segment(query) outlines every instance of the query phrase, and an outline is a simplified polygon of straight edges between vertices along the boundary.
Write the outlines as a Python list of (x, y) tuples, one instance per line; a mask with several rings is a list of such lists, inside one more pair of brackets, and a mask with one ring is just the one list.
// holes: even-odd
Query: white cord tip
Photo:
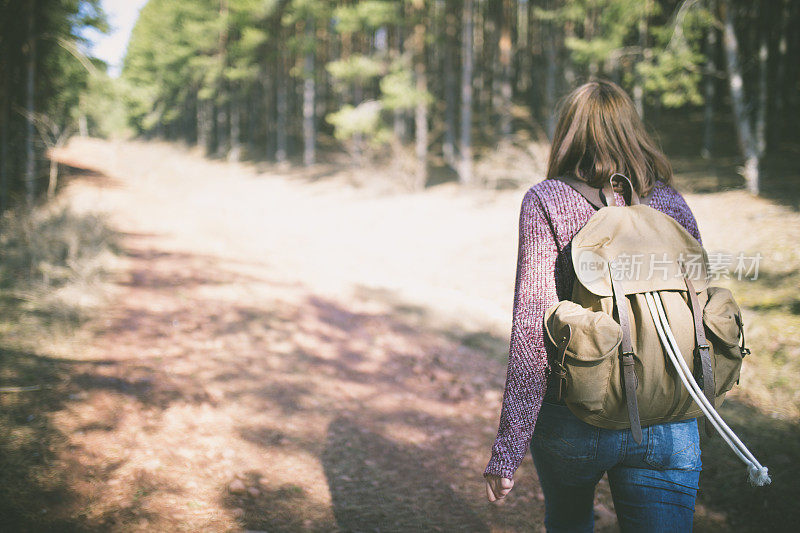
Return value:
[(771, 479), (768, 473), (768, 468), (763, 466), (759, 468), (752, 464), (748, 468), (748, 479), (749, 483), (753, 486), (763, 486), (767, 485), (771, 483)]

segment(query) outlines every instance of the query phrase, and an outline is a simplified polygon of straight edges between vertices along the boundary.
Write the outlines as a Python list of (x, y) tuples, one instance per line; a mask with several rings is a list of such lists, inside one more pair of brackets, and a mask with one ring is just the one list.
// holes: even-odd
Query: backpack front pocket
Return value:
[(606, 312), (590, 310), (568, 300), (563, 300), (548, 309), (544, 314), (545, 329), (551, 342), (558, 347), (567, 342), (564, 360), (564, 367), (566, 374), (564, 397), (568, 404), (574, 404), (591, 413), (597, 413), (603, 410), (610, 379), (612, 374), (613, 356), (622, 341), (622, 331), (620, 325)]
[(743, 333), (743, 324), (740, 310), (730, 290), (720, 287), (708, 287), (708, 300), (703, 309), (703, 320), (714, 359), (715, 395), (719, 396), (729, 391), (739, 378), (743, 355), (747, 352), (745, 348), (739, 344), (740, 337)]

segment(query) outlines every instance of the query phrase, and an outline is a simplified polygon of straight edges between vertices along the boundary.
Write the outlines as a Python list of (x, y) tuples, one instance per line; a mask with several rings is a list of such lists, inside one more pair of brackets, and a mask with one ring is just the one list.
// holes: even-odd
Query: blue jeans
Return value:
[(623, 532), (691, 532), (700, 472), (702, 467), (697, 422), (695, 418), (682, 421), (644, 427), (642, 444), (636, 444), (629, 430), (609, 430), (590, 425), (577, 418), (566, 406), (544, 402), (542, 406), (531, 442), (531, 450), (545, 499), (545, 525), (548, 532), (591, 532), (594, 525), (594, 494), (596, 485), (606, 471), (620, 527)]

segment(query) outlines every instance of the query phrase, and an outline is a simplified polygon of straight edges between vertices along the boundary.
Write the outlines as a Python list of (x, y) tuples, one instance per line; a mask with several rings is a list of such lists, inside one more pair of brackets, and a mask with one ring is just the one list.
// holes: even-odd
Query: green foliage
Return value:
[[(661, 3), (655, 1), (647, 2), (636, 0), (578, 0), (565, 3), (557, 9), (534, 8), (534, 16), (540, 20), (558, 24), (572, 24), (576, 29), (573, 36), (565, 36), (565, 44), (575, 64), (584, 68), (592, 65), (598, 68), (598, 74), (608, 74), (610, 69), (625, 67), (622, 78), (624, 85), (630, 88), (640, 79), (650, 100), (658, 99), (666, 107), (703, 104), (703, 98), (699, 87), (702, 80), (701, 66), (707, 60), (701, 49), (702, 37), (714, 19), (709, 11), (697, 3), (681, 3), (663, 24), (658, 23), (662, 10)], [(642, 21), (646, 22), (648, 47), (641, 49), (639, 30)]]
[(326, 21), (331, 17), (332, 2), (325, 0), (291, 0), (285, 7), (281, 21), (283, 26), (290, 27), (299, 22), (304, 22), (310, 19), (322, 21)]
[(555, 17), (556, 20), (571, 22), (579, 25), (581, 30), (580, 35), (565, 39), (565, 44), (571, 52), (573, 60), (581, 66), (605, 61), (637, 37), (636, 33), (637, 25), (641, 18), (655, 16), (655, 2), (643, 2), (639, 0), (581, 0), (574, 2), (568, 2)]
[[(262, 152), (292, 154), (300, 144), (309, 145), (322, 133), (350, 139), (356, 131), (363, 138), (385, 131), (390, 120), (402, 142), (410, 141), (411, 110), (422, 103), (430, 108), (426, 123), (431, 135), (430, 148), (453, 154), (463, 87), (459, 87), (465, 53), (462, 48), (464, 4), (453, 0), (149, 0), (134, 29), (125, 64), (121, 97), (134, 130), (200, 141), (204, 140), (222, 153), (232, 137), (248, 137), (249, 145)], [(679, 107), (701, 105), (705, 37), (714, 20), (708, 2), (652, 0), (582, 0), (521, 3), (495, 0), (473, 4), (473, 103), (475, 115), (488, 135), (513, 122), (512, 129), (533, 123), (518, 120), (530, 105), (533, 122), (550, 112), (536, 107), (570, 88), (566, 85), (595, 76), (618, 80), (629, 93), (643, 94), (645, 104)], [(761, 17), (742, 0), (731, 3), (745, 40), (742, 47), (751, 58), (767, 17)], [(779, 68), (772, 52), (768, 92), (774, 92), (776, 74), (795, 80), (795, 71)], [(418, 91), (414, 64), (424, 70), (430, 92)], [(772, 9), (771, 21), (791, 11), (784, 2)], [(773, 47), (784, 30), (770, 26), (768, 38)], [(367, 112), (359, 107), (366, 101), (378, 101), (381, 110)], [(506, 66), (503, 48), (510, 37), (513, 60)], [(506, 106), (506, 89), (511, 88), (511, 106)], [(785, 81), (781, 89), (785, 94), (794, 81)], [(510, 108), (515, 120), (505, 120)], [(323, 111), (331, 120), (318, 120)]]
[(380, 80), (381, 100), (385, 108), (391, 110), (408, 110), (413, 108), (421, 101), (429, 104), (433, 102), (433, 96), (428, 92), (421, 92), (416, 89), (412, 72), (406, 68), (396, 68)]
[(358, 135), (362, 135), (369, 141), (375, 145), (380, 145), (387, 140), (388, 131), (381, 123), (381, 112), (383, 107), (379, 101), (369, 100), (361, 103), (357, 106), (345, 105), (339, 110), (328, 115), (325, 119), (335, 126), (335, 134), (336, 138), (343, 141), (350, 140)]
[(370, 56), (355, 54), (345, 59), (330, 62), (327, 66), (328, 72), (336, 79), (350, 83), (357, 82), (363, 82), (378, 76), (384, 71), (384, 64), (380, 61)]
[(341, 33), (351, 33), (372, 30), (397, 21), (399, 15), (398, 8), (400, 2), (373, 0), (366, 0), (355, 4), (337, 7), (333, 13), (336, 30)]
[[(24, 188), (23, 178), (27, 173), (29, 159), (27, 154), (32, 152), (34, 173), (28, 182), (33, 197), (37, 192), (46, 147), (56, 138), (63, 142), (69, 133), (77, 129), (78, 107), (82, 92), (86, 89), (92, 72), (104, 69), (104, 64), (85, 55), (87, 41), (85, 35), (87, 31), (104, 32), (109, 28), (99, 0), (37, 0), (37, 2), (0, 0), (0, 210), (10, 206), (9, 198)], [(36, 133), (31, 141), (27, 135), (29, 123), (36, 125)], [(32, 88), (27, 83), (29, 72), (33, 74)]]
[[(192, 2), (176, 2), (169, 0), (150, 0), (140, 12), (140, 16), (132, 32), (123, 69), (123, 79), (131, 86), (127, 102), (132, 124), (142, 130), (150, 129), (163, 120), (171, 118), (164, 113), (185, 97), (191, 89), (203, 84), (216, 83), (224, 73), (214, 53), (218, 45), (223, 25), (218, 15), (216, 3), (209, 0), (196, 0)], [(240, 73), (234, 70), (233, 77)]]
[(608, 58), (620, 47), (620, 42), (616, 39), (598, 37), (591, 40), (586, 40), (575, 37), (565, 39), (565, 45), (570, 50), (572, 57), (577, 64), (586, 65), (593, 62), (603, 61)]
[(92, 73), (88, 79), (87, 88), (81, 93), (77, 109), (78, 114), (86, 117), (90, 135), (107, 138), (118, 135), (126, 136), (131, 133), (128, 127), (128, 112), (130, 97), (129, 93), (131, 89), (123, 79), (115, 79), (98, 70)]
[(703, 97), (699, 88), (702, 78), (702, 73), (698, 67), (704, 60), (704, 56), (688, 49), (668, 50), (660, 52), (653, 63), (638, 63), (637, 72), (643, 77), (645, 90), (654, 97), (660, 97), (661, 102), (667, 107), (680, 107), (688, 104), (695, 105), (703, 105)]
[(672, 22), (668, 25), (654, 28), (652, 32), (656, 42), (653, 61), (649, 63), (642, 62), (637, 65), (637, 70), (644, 78), (646, 91), (654, 97), (659, 98), (665, 107), (680, 107), (686, 105), (701, 105), (705, 101), (699, 87), (702, 81), (702, 66), (708, 60), (701, 49), (704, 35), (714, 21), (712, 14), (704, 8), (696, 6), (676, 13)]
[[(415, 3), (415, 20), (404, 20), (401, 1), (366, 0), (348, 3), (305, 0), (199, 0), (191, 1), (151, 0), (143, 10), (132, 36), (124, 71), (126, 86), (124, 99), (132, 124), (142, 132), (181, 120), (185, 102), (195, 99), (226, 103), (234, 94), (244, 94), (272, 72), (270, 65), (287, 60), (286, 71), (298, 81), (309, 76), (303, 59), (309, 54), (317, 55), (319, 36), (334, 31), (349, 43), (346, 55), (329, 57), (324, 66), (342, 103), (351, 103), (328, 116), (337, 138), (350, 138), (356, 131), (365, 138), (384, 130), (386, 113), (375, 111), (371, 104), (361, 110), (358, 94), (380, 103), (380, 111), (411, 110), (422, 101), (427, 105), (434, 103), (433, 94), (417, 92), (408, 45), (401, 54), (387, 54), (387, 49), (364, 49), (363, 41), (388, 28), (407, 29), (420, 21), (431, 23)], [(657, 98), (666, 106), (695, 105), (702, 102), (699, 88), (703, 55), (699, 47), (710, 18), (705, 10), (692, 4), (660, 23), (663, 2), (631, 0), (577, 0), (549, 10), (533, 5), (533, 16), (556, 27), (570, 25), (574, 30), (563, 38), (573, 64), (585, 70), (596, 68), (600, 76), (617, 70), (627, 88), (641, 82), (650, 100)], [(641, 49), (639, 30), (641, 21), (647, 23), (648, 49)]]

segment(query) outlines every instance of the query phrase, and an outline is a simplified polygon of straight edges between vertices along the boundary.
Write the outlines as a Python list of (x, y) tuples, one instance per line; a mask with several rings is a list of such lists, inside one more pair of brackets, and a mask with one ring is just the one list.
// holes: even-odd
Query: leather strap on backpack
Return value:
[(586, 182), (571, 176), (559, 176), (551, 179), (555, 179), (564, 182), (580, 194), (594, 207), (598, 210), (605, 206), (600, 194), (600, 189), (592, 186)]
[[(744, 325), (740, 314), (736, 313), (734, 316), (740, 333), (741, 339), (741, 343), (739, 347), (742, 358), (751, 353), (748, 347), (746, 347), (745, 340)], [(737, 382), (738, 385), (738, 379)]]
[[(711, 405), (715, 406), (715, 383), (710, 354), (710, 348), (707, 342), (702, 321), (702, 313), (697, 296), (692, 283), (686, 274), (683, 265), (684, 279), (687, 288), (689, 301), (694, 325), (696, 345), (694, 353), (695, 360), (699, 359), (701, 367), (701, 386), (706, 397)], [(707, 435), (710, 437), (714, 435), (714, 428), (710, 421), (706, 418), (705, 426)]]
[(706, 397), (709, 401), (711, 405), (715, 405), (715, 387), (713, 371), (710, 354), (710, 348), (706, 339), (702, 322), (702, 313), (697, 296), (692, 283), (688, 277), (683, 277), (688, 290), (690, 306), (693, 318), (696, 342), (695, 355), (699, 355), (702, 371), (702, 388)]
[(556, 401), (561, 402), (563, 398), (563, 394), (565, 387), (567, 372), (566, 373), (565, 361), (566, 351), (570, 341), (572, 334), (571, 326), (568, 323), (562, 330), (561, 335), (562, 335), (557, 346), (557, 356), (555, 362), (555, 371), (558, 379), (556, 387)]
[[(573, 176), (558, 176), (552, 178), (563, 182), (568, 185), (580, 194), (596, 209), (600, 209), (608, 205), (604, 200), (609, 197), (601, 194), (601, 188), (595, 187), (582, 180), (580, 180)], [(648, 204), (656, 187), (654, 187), (647, 195), (639, 196), (638, 199), (640, 204)], [(611, 194), (612, 202), (614, 197)]]
[[(622, 340), (620, 346), (620, 357), (622, 366), (627, 408), (632, 435), (637, 444), (642, 443), (642, 432), (636, 394), (638, 384), (634, 364), (634, 354), (632, 345), (630, 324), (625, 293), (622, 289), (621, 280), (615, 280), (613, 275), (610, 275), (614, 301), (617, 309), (620, 326), (622, 330)], [(608, 271), (613, 272), (610, 263)]]
[[(640, 201), (638, 195), (634, 189), (630, 180), (624, 174), (616, 173), (610, 177), (608, 182), (602, 189), (602, 193), (606, 201), (606, 205), (611, 205), (615, 200), (613, 182), (614, 184), (614, 178), (618, 176), (622, 178), (620, 181), (622, 190), (621, 193), (627, 205), (639, 205)], [(627, 185), (627, 197), (626, 194), (625, 185)]]

